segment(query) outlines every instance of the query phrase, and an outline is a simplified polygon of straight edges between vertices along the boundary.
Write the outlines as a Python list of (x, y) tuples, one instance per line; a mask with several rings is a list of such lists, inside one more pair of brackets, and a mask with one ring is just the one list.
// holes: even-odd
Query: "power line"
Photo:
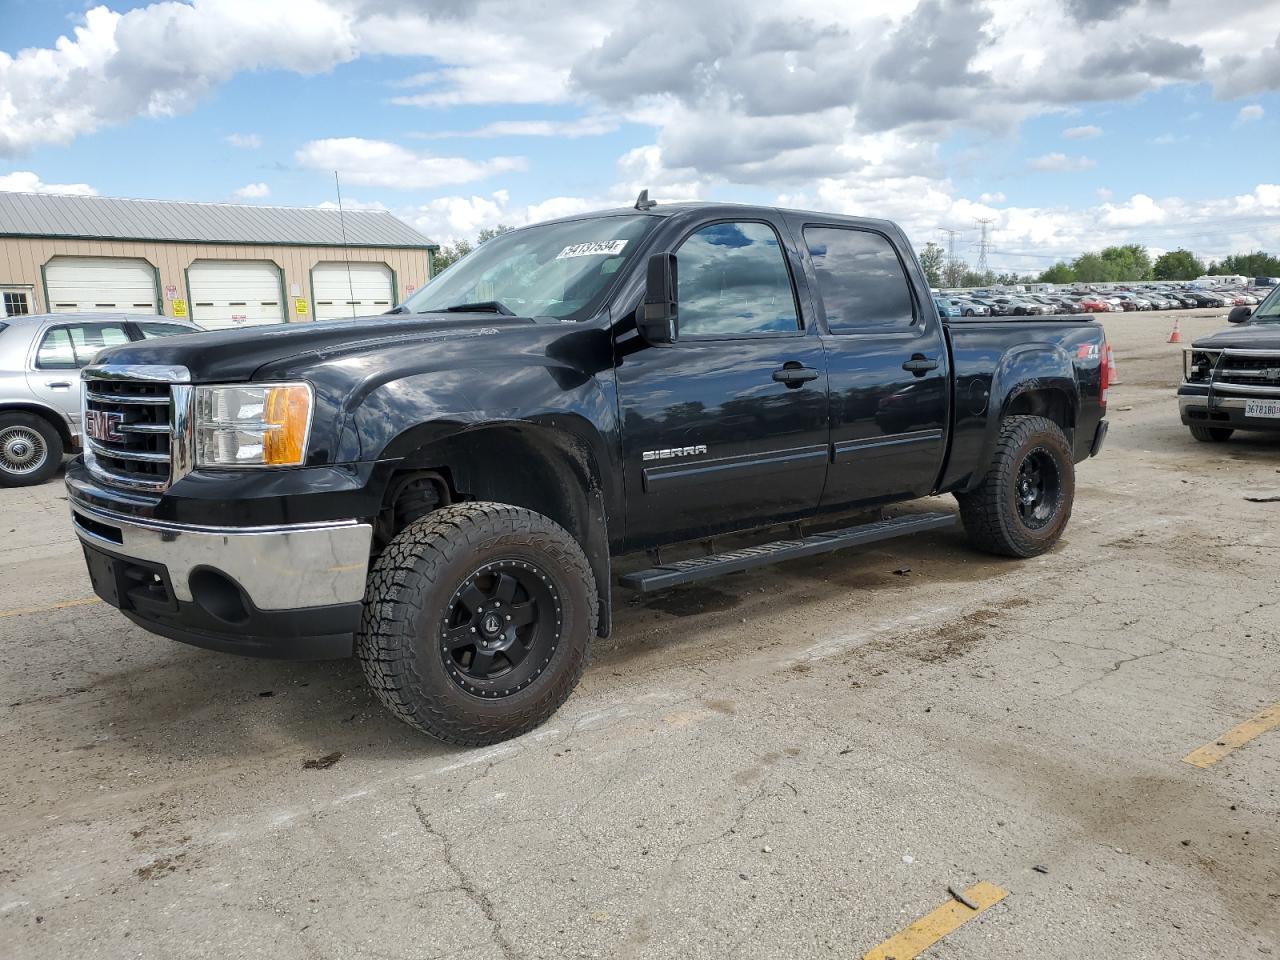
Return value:
[(977, 218), (975, 223), (981, 231), (978, 243), (978, 253), (976, 269), (978, 273), (984, 275), (989, 271), (988, 256), (992, 251), (993, 245), (990, 239), (990, 227), (995, 221), (991, 218)]

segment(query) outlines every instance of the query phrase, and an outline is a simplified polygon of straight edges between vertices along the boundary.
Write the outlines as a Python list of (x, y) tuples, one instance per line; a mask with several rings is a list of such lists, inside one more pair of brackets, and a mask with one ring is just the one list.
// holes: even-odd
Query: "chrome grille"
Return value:
[(191, 387), (182, 382), (190, 379), (184, 368), (104, 365), (86, 368), (83, 374), (83, 421), (85, 462), (91, 472), (105, 484), (160, 493), (189, 469)]
[(1280, 395), (1280, 350), (1226, 348), (1217, 356), (1210, 380), (1214, 390), (1229, 393), (1250, 393), (1258, 395)]

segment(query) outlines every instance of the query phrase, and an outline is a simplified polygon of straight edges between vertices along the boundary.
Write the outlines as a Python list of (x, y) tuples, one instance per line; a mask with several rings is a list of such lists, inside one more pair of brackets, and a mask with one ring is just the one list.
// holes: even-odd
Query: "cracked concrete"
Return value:
[[(1280, 504), (1245, 503), (1242, 490), (1275, 484), (1280, 442), (1242, 436), (1221, 447), (1194, 443), (1179, 422), (1171, 393), (1181, 361), (1162, 317), (1127, 315), (1107, 319), (1121, 374), (1105, 456), (1080, 466), (1076, 512), (1060, 549), (1024, 564), (975, 555), (954, 532), (780, 566), (648, 598), (618, 592), (616, 636), (600, 643), (575, 697), (540, 731), (488, 750), (460, 751), (421, 739), (378, 708), (353, 663), (297, 664), (235, 659), (152, 638), (100, 604), (53, 607), (90, 594), (58, 485), (0, 492), (10, 533), (0, 548), (0, 608), (43, 610), (0, 617), (7, 668), (0, 680), (0, 940), (20, 960), (64, 958), (550, 958), (853, 957), (980, 878), (1005, 886), (1010, 897), (933, 948), (930, 957), (1240, 958), (1280, 952), (1280, 730), (1199, 771), (1179, 758), (1280, 698), (1280, 628), (1272, 562), (1280, 543)], [(328, 770), (303, 770), (302, 761), (339, 751), (343, 758)], [(1192, 337), (1220, 325), (1184, 317)]]

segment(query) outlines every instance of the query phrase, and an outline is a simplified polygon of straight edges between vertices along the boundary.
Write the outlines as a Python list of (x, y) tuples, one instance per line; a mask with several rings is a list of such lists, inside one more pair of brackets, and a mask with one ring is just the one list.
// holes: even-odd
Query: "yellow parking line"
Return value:
[(0, 611), (0, 618), (4, 618), (25, 615), (47, 612), (70, 607), (79, 606), (101, 602), (98, 597), (91, 597), (61, 602), (49, 606), (21, 608)]
[(1217, 762), (1235, 750), (1269, 730), (1280, 725), (1280, 703), (1277, 703), (1218, 737), (1214, 742), (1196, 749), (1183, 758), (1183, 762), (1201, 768), (1207, 767)]
[(866, 954), (863, 960), (910, 960), (951, 932), (1005, 898), (1009, 894), (1006, 890), (986, 881), (982, 881), (964, 891), (965, 898), (973, 903), (975, 910), (954, 899), (940, 906)]

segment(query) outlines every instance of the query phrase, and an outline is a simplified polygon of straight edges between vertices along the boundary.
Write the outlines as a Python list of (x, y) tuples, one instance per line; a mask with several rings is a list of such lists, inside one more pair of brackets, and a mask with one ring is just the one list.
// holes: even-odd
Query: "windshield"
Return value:
[(1275, 287), (1270, 294), (1257, 308), (1252, 317), (1253, 322), (1267, 322), (1280, 323), (1280, 287)]
[(509, 313), (522, 316), (582, 320), (596, 310), (620, 269), (635, 253), (658, 218), (644, 215), (603, 217), (539, 225), (495, 236), (435, 277), (402, 305), (410, 313), (442, 312), (474, 305), (477, 312)]

